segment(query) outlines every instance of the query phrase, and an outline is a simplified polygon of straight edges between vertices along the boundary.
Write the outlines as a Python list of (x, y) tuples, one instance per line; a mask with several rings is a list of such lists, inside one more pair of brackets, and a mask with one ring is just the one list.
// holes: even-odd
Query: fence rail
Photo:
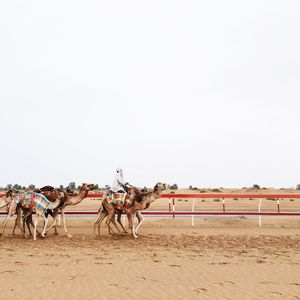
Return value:
[[(238, 198), (275, 198), (284, 199), (288, 198), (295, 199), (300, 198), (300, 194), (296, 193), (295, 194), (291, 193), (287, 194), (260, 194), (254, 193), (256, 194), (250, 193), (212, 193), (182, 194), (170, 193), (168, 194), (163, 194), (162, 193), (161, 198), (190, 198), (194, 199), (199, 198), (231, 198), (229, 199)], [(86, 198), (102, 198), (105, 194), (106, 193), (89, 193)], [(4, 197), (5, 195), (3, 192), (0, 196), (0, 197)]]
[[(281, 211), (280, 200), (287, 199), (300, 199), (300, 194), (276, 194), (230, 193), (210, 193), (188, 194), (162, 194), (161, 198), (168, 198), (168, 210), (164, 211), (143, 211), (142, 214), (146, 216), (170, 216), (174, 218), (177, 216), (188, 216), (192, 217), (192, 226), (194, 226), (195, 216), (258, 216), (259, 224), (261, 228), (262, 222), (261, 216), (300, 216), (300, 211)], [(225, 199), (259, 199), (259, 202), (257, 210), (249, 211), (230, 211), (226, 210)], [(195, 211), (196, 199), (200, 199), (222, 199), (222, 205), (220, 211)], [(176, 199), (192, 199), (192, 204), (191, 211), (176, 211)], [(262, 203), (262, 199), (269, 199), (276, 200), (276, 211), (261, 211)], [(66, 211), (65, 213), (69, 215), (96, 215), (98, 211)], [(101, 199), (104, 195), (104, 193), (90, 193), (86, 198), (92, 198)], [(0, 215), (5, 215), (6, 211), (0, 211)], [(0, 198), (4, 196), (4, 194), (0, 194)]]

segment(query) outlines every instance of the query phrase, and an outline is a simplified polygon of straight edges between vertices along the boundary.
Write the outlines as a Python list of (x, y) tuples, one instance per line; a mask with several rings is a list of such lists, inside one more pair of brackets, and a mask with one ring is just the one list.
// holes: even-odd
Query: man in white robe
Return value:
[(126, 191), (126, 187), (127, 181), (126, 183), (123, 177), (123, 172), (121, 168), (118, 168), (114, 177), (112, 186), (111, 191), (115, 193), (125, 193)]

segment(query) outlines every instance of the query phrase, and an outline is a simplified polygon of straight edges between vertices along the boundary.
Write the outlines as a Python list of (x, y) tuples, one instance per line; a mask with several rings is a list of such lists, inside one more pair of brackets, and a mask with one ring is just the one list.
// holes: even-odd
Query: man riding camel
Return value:
[(111, 190), (114, 193), (126, 193), (128, 190), (127, 186), (125, 186), (129, 184), (128, 183), (124, 181), (123, 176), (123, 172), (121, 168), (118, 168), (116, 171), (116, 173), (113, 180), (113, 184)]
[(123, 208), (125, 207), (126, 199), (126, 197), (129, 191), (128, 185), (129, 185), (127, 181), (126, 183), (123, 177), (123, 172), (121, 168), (118, 168), (114, 177), (112, 186), (110, 190), (110, 193), (113, 194), (121, 194), (122, 196)]

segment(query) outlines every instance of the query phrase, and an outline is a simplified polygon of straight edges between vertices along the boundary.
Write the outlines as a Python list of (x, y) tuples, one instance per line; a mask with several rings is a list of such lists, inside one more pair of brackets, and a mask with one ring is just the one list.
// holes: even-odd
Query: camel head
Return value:
[(62, 191), (56, 191), (57, 193), (58, 198), (57, 196), (57, 198), (61, 200), (63, 200), (65, 197), (65, 193)]
[(167, 185), (164, 183), (158, 182), (154, 187), (154, 192), (158, 191), (161, 192), (165, 190), (166, 188), (167, 190)]
[(2, 208), (11, 203), (13, 199), (13, 197), (16, 193), (16, 190), (13, 190), (11, 189), (7, 191), (5, 197), (0, 200), (0, 208)]
[(96, 185), (95, 184), (91, 184), (83, 183), (80, 189), (80, 191), (89, 191), (95, 189), (96, 189)]
[(52, 202), (54, 202), (58, 199), (61, 200), (65, 198), (65, 194), (64, 194), (63, 190), (54, 188), (55, 187), (47, 186), (46, 186), (39, 189), (37, 189), (33, 190), (37, 193), (43, 194), (46, 198)]

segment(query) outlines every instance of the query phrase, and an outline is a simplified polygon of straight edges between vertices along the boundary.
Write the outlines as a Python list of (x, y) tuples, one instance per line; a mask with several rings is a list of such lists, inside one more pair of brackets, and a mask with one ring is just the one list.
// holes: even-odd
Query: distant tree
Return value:
[(14, 184), (13, 187), (14, 189), (18, 190), (22, 189), (22, 186), (18, 184)]
[(176, 183), (174, 184), (170, 187), (170, 189), (175, 190), (179, 189), (178, 188), (178, 185)]
[(105, 189), (110, 189), (110, 186), (109, 185), (105, 185)]
[(97, 184), (95, 184), (95, 189), (99, 189), (99, 185)]
[(260, 186), (258, 184), (254, 184), (253, 187), (255, 189), (260, 189)]
[(35, 185), (33, 184), (31, 184), (27, 187), (32, 190), (35, 189)]
[(13, 185), (11, 184), (7, 184), (6, 188), (9, 189), (11, 189)]
[(68, 186), (69, 189), (74, 190), (76, 189), (76, 183), (74, 182), (70, 182)]
[(299, 183), (296, 187), (297, 190), (300, 190), (300, 185)]
[(60, 189), (64, 189), (64, 186), (62, 185), (59, 186)]
[(190, 190), (194, 188), (193, 187), (191, 184), (189, 187)]

